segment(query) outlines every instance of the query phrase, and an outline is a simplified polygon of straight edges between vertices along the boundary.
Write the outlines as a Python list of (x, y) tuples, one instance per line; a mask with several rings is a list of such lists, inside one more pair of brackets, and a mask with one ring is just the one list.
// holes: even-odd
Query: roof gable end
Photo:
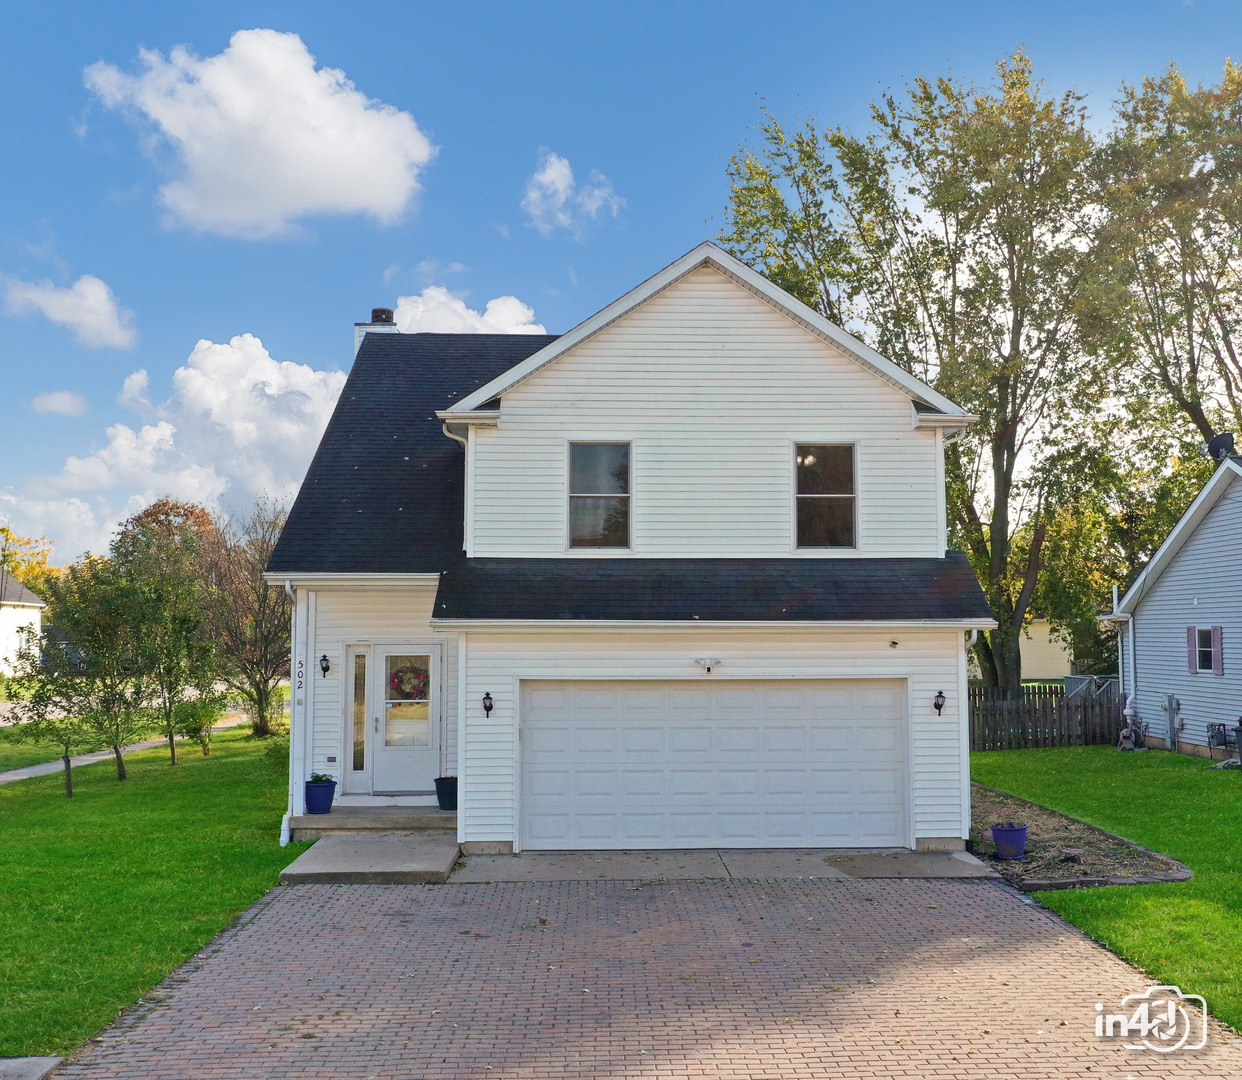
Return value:
[(1151, 590), (1162, 573), (1170, 566), (1177, 555), (1203, 521), (1237, 479), (1242, 476), (1242, 459), (1226, 458), (1186, 511), (1124, 596), (1117, 608), (1119, 614), (1133, 614), (1141, 601)]
[(831, 322), (711, 242), (705, 242), (530, 357), (437, 415), (444, 419), (468, 420), (468, 415), (521, 383), (566, 353), (704, 265), (708, 265), (835, 348), (927, 410), (944, 415), (945, 420), (958, 419), (963, 427), (976, 419), (965, 410)]

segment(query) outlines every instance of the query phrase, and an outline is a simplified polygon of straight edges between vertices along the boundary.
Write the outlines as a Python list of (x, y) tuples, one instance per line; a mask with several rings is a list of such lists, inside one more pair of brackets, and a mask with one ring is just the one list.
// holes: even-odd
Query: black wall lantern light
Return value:
[(493, 699), (489, 692), (485, 692), (482, 699), (483, 708), (486, 716), (490, 718), (490, 714), (493, 708)]
[(943, 708), (946, 703), (946, 698), (943, 691), (938, 691), (933, 700), (933, 705), (938, 715), (942, 713)]
[(319, 658), (319, 666), (324, 678), (326, 678), (330, 670), (331, 664), (326, 652)]

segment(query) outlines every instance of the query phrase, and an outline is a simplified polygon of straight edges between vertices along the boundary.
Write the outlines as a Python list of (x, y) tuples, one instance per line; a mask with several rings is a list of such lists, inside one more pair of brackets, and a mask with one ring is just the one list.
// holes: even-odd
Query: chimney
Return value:
[(362, 323), (355, 323), (355, 333), (354, 356), (356, 356), (364, 337), (368, 333), (397, 333), (393, 309), (378, 307), (372, 309), (370, 322)]

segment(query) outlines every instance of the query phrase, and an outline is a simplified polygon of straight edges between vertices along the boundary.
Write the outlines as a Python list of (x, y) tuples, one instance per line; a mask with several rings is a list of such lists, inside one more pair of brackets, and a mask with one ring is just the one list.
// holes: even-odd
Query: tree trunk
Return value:
[(199, 740), (202, 751), (203, 757), (210, 757), (210, 733), (206, 734)]
[(72, 798), (73, 794), (71, 757), (67, 746), (63, 756), (65, 791), (67, 798)]
[(117, 775), (118, 781), (125, 781), (127, 778), (127, 772), (122, 753), (122, 748), (117, 744), (112, 746), (117, 766)]
[(175, 742), (175, 733), (169, 732), (168, 737), (171, 759), (171, 765), (176, 766), (178, 763), (177, 754), (177, 750)]

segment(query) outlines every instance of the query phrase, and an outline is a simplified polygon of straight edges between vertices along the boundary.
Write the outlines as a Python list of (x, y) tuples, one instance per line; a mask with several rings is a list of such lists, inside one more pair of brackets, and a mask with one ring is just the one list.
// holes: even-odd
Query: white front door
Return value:
[(905, 683), (898, 680), (801, 679), (734, 681), (713, 678), (673, 682), (643, 681), (522, 682), (521, 842), (525, 849), (749, 847), (846, 847), (903, 846), (907, 843)]
[(350, 685), (346, 703), (346, 744), (344, 786), (346, 793), (386, 795), (432, 794), (440, 768), (441, 717), (440, 698), (440, 650), (438, 645), (356, 647), (349, 650), (347, 676)]

